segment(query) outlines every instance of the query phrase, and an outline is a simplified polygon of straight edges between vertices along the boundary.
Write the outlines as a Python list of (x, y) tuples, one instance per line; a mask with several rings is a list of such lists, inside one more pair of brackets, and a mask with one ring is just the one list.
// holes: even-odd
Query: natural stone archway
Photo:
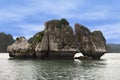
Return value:
[(85, 56), (92, 57), (94, 59), (98, 59), (107, 51), (106, 46), (106, 41), (101, 31), (95, 31), (91, 33), (90, 30), (82, 25), (78, 24), (75, 24), (75, 30), (77, 39), (78, 43), (77, 41), (79, 48), (79, 49), (83, 54)]

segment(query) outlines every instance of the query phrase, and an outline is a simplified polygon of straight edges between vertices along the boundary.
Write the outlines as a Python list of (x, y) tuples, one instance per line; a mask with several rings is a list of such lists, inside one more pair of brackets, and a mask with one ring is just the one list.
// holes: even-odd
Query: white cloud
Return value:
[[(92, 31), (97, 30), (101, 30), (108, 41), (112, 40), (120, 40), (119, 37), (120, 39), (120, 34), (119, 36), (120, 32), (120, 22), (116, 23), (115, 23), (103, 25), (94, 27), (94, 29), (92, 29)], [(114, 43), (116, 43), (115, 41)], [(119, 41), (119, 42), (120, 42), (120, 41)]]
[(109, 17), (106, 12), (98, 11), (92, 11), (94, 12), (90, 11), (92, 12), (86, 12), (84, 13), (85, 12), (81, 13), (77, 14), (79, 13), (73, 14), (68, 14), (67, 16), (67, 14), (65, 15), (69, 18), (74, 18), (82, 20), (104, 20), (108, 18)]
[[(28, 19), (31, 15), (33, 17), (37, 17), (39, 16), (35, 14), (40, 14), (40, 21), (43, 17), (44, 20), (44, 16), (46, 16), (48, 20), (52, 15), (53, 19), (55, 18), (63, 18), (63, 17), (68, 19), (72, 19), (76, 21), (78, 20), (85, 21), (95, 21), (100, 20), (98, 21), (106, 20), (106, 24), (108, 20), (109, 21), (116, 20), (120, 21), (119, 10), (119, 4), (116, 5), (114, 4), (118, 2), (113, 1), (114, 3), (113, 5), (111, 1), (107, 3), (102, 0), (98, 1), (103, 3), (100, 3), (100, 4), (90, 0), (54, 0), (25, 0), (24, 5), (22, 5), (18, 3), (11, 4), (7, 4), (7, 5), (3, 7), (2, 8), (0, 4), (0, 23), (4, 22), (3, 23), (5, 24), (11, 22), (13, 23), (11, 24), (13, 25), (19, 28), (21, 28), (20, 32), (16, 32), (14, 33), (18, 33), (22, 35), (27, 36), (27, 38), (31, 36), (36, 32), (38, 32), (43, 29), (43, 25), (40, 23), (39, 25), (33, 22), (31, 24)], [(120, 33), (120, 27), (119, 29), (120, 23), (115, 23), (113, 24), (108, 24), (95, 27), (94, 29), (100, 29), (104, 34), (106, 38), (106, 39), (111, 40), (109, 39), (114, 39), (118, 40), (118, 37), (120, 37), (118, 34)], [(10, 24), (6, 26), (2, 25), (4, 28), (8, 29), (7, 27), (10, 25), (12, 25)], [(70, 23), (73, 24), (77, 22), (75, 22)], [(14, 36), (16, 37), (15, 34)], [(87, 23), (86, 25), (88, 25)], [(89, 25), (91, 25), (90, 23)], [(13, 1), (14, 3), (14, 0)], [(18, 4), (20, 5), (17, 5)], [(32, 21), (32, 18), (31, 19)]]
[(29, 31), (27, 32), (36, 31), (42, 31), (44, 29), (44, 25), (40, 25), (32, 24), (26, 24), (22, 25), (17, 25), (24, 30)]
[[(0, 14), (0, 20), (3, 21), (19, 21), (23, 19), (23, 18), (28, 16), (29, 15), (37, 13), (43, 13), (41, 12), (51, 14), (57, 16), (63, 16), (64, 14), (68, 14), (69, 11), (74, 9), (77, 8), (78, 4), (77, 2), (80, 1), (81, 3), (84, 1), (80, 0), (73, 0), (75, 1), (71, 0), (69, 1), (61, 0), (57, 1), (55, 0), (49, 1), (51, 0), (35, 0), (37, 1), (31, 0), (32, 1), (28, 0), (27, 4), (26, 6), (18, 5), (12, 5), (11, 7), (11, 5), (7, 7), (1, 8), (0, 9), (1, 9)], [(17, 4), (19, 4), (18, 2)]]
[[(20, 34), (18, 36), (14, 36), (14, 40), (16, 37), (22, 36), (26, 37), (28, 39), (38, 32), (42, 31), (43, 29), (44, 31), (44, 26), (43, 25), (29, 24), (25, 24), (21, 25), (15, 25), (20, 28), (22, 29), (17, 31), (20, 31), (18, 33)], [(17, 32), (16, 31), (16, 33), (17, 33)]]
[[(112, 19), (116, 18), (119, 19), (118, 13), (114, 11), (114, 7), (111, 5), (102, 5), (102, 6), (98, 4), (94, 4), (94, 6), (92, 2), (87, 3), (89, 2), (81, 0), (71, 0), (67, 1), (63, 0), (35, 0), (37, 1), (31, 0), (27, 0), (26, 2), (26, 6), (18, 5), (14, 5), (2, 8), (0, 8), (1, 9), (0, 14), (0, 20), (3, 21), (1, 20), (10, 21), (21, 21), (26, 17), (33, 14), (40, 13), (45, 13), (53, 15), (58, 17), (75, 18), (83, 20), (100, 20), (107, 19), (111, 18)], [(19, 4), (18, 2), (17, 4)]]

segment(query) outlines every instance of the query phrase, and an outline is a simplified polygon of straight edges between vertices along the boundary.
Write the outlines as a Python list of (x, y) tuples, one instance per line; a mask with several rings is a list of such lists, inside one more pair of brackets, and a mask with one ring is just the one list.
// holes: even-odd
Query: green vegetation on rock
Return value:
[(56, 27), (59, 28), (64, 25), (69, 25), (69, 22), (64, 18), (61, 19), (61, 20), (56, 23)]
[(41, 42), (44, 35), (44, 31), (42, 31), (37, 33), (33, 36), (33, 37), (28, 40), (28, 41), (31, 45), (34, 49), (35, 48), (37, 44), (37, 43)]
[(34, 40), (36, 41), (34, 42), (41, 42), (44, 35), (44, 31), (39, 32), (37, 35), (36, 35)]

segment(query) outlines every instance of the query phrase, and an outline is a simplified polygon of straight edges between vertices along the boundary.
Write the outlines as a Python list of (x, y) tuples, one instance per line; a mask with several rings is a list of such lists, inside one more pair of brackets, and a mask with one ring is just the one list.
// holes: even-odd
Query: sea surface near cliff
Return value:
[(106, 54), (100, 59), (102, 60), (83, 60), (85, 61), (77, 60), (37, 60), (33, 59), (21, 60), (10, 60), (8, 54), (8, 53), (4, 54), (0, 54), (0, 80), (120, 80), (120, 54), (113, 53), (111, 54)]

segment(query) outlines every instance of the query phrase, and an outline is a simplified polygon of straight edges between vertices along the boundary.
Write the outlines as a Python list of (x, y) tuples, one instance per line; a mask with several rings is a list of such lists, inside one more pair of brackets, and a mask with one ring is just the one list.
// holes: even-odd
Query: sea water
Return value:
[(66, 60), (44, 60), (28, 59), (14, 60), (9, 59), (8, 53), (0, 53), (0, 80), (120, 80), (120, 54), (118, 53), (108, 53), (101, 57), (101, 60)]

